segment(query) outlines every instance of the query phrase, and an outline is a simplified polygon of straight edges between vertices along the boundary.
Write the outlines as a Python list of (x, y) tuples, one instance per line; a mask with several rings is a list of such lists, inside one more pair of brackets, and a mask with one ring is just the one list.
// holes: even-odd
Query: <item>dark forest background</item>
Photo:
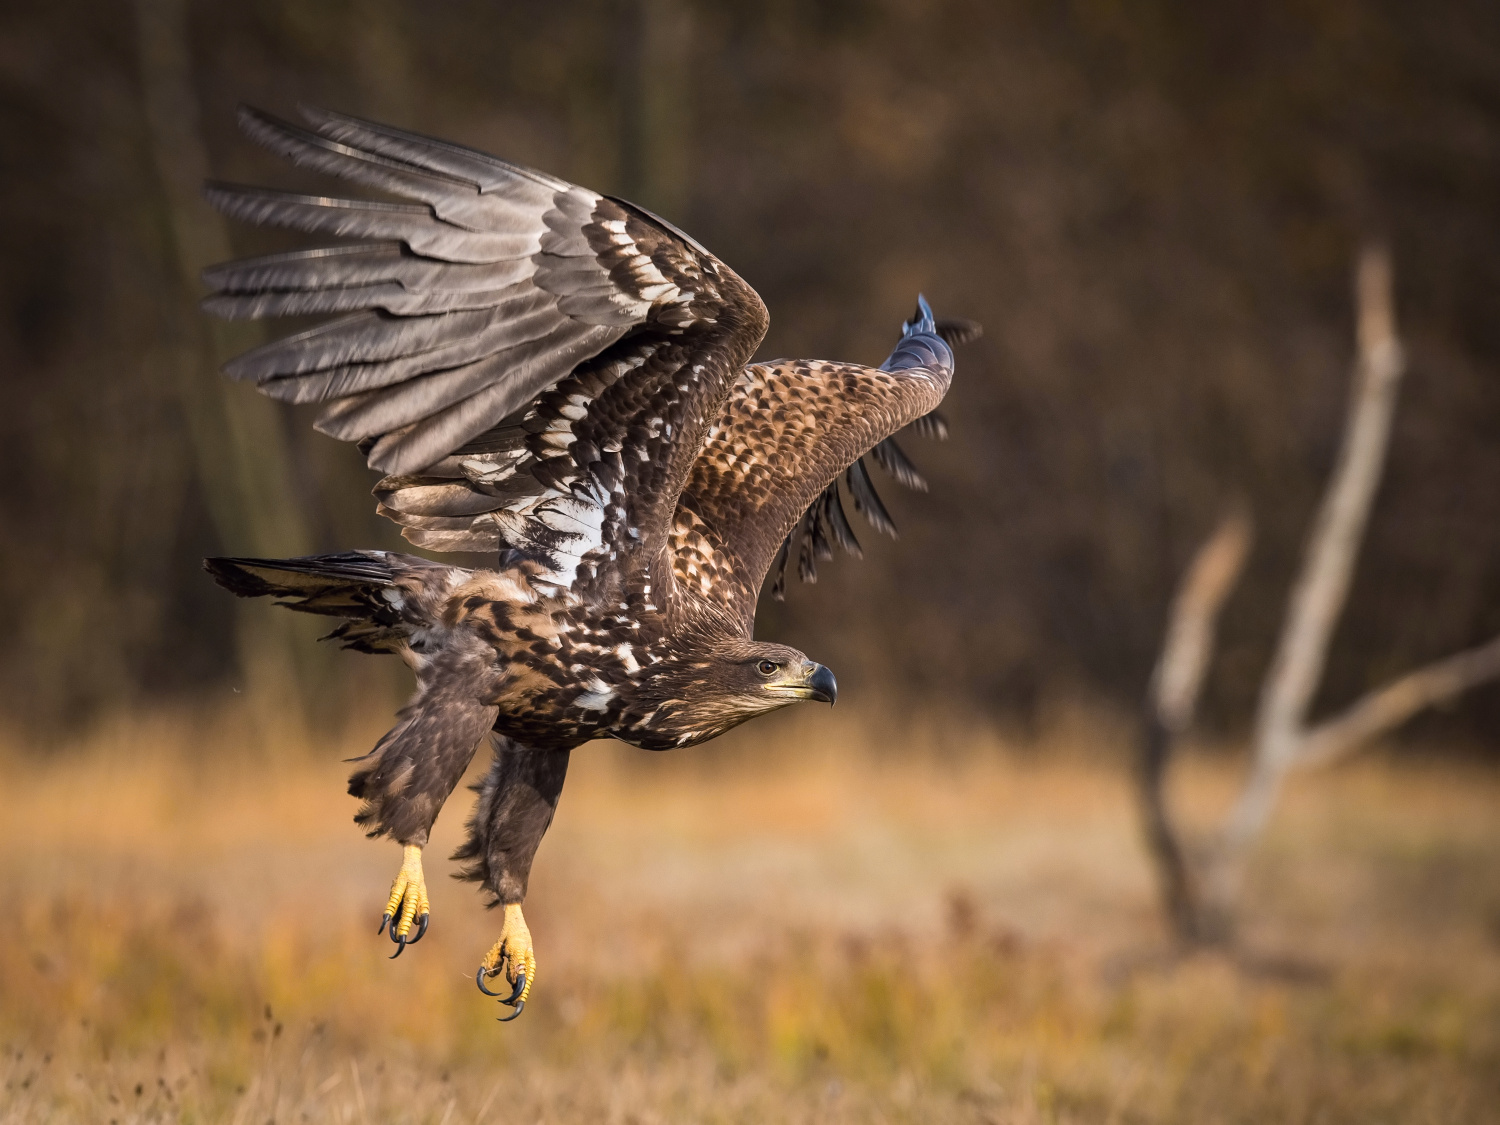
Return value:
[[(0, 339), (5, 393), (0, 422), (0, 550), (9, 625), (0, 661), (4, 716), (35, 730), (61, 730), (125, 708), (227, 691), (259, 653), (296, 661), (295, 685), (313, 699), (364, 659), (312, 650), (308, 631), (241, 610), (198, 571), (201, 556), (402, 545), (375, 513), (359, 455), (214, 372), (219, 360), (256, 337), (202, 318), (195, 271), (210, 260), (288, 244), (273, 234), (220, 225), (188, 186), (204, 175), (296, 187), (312, 184), (237, 136), (233, 111), (242, 100), (290, 117), (302, 100), (457, 140), (640, 202), (689, 230), (759, 289), (773, 316), (762, 354), (881, 360), (920, 289), (941, 313), (982, 320), (987, 336), (960, 352), (948, 444), (907, 443), (934, 487), (926, 497), (883, 488), (903, 536), (896, 544), (862, 531), (867, 557), (824, 565), (820, 583), (763, 606), (759, 634), (797, 644), (838, 670), (846, 699), (970, 707), (1023, 727), (1064, 698), (1134, 706), (1145, 688), (1178, 572), (1228, 504), (1248, 503), (1259, 531), (1247, 578), (1229, 606), (1209, 694), (1209, 721), (1230, 732), (1249, 715), (1309, 520), (1337, 448), (1353, 352), (1350, 263), (1366, 238), (1389, 242), (1409, 363), (1385, 480), (1321, 698), (1330, 707), (1405, 669), (1500, 632), (1500, 8), (1486, 3), (1055, 3), (589, 0), (571, 3), (11, 0), (0, 31)], [(1491, 686), (1416, 729), (1495, 747), (1500, 691)]]

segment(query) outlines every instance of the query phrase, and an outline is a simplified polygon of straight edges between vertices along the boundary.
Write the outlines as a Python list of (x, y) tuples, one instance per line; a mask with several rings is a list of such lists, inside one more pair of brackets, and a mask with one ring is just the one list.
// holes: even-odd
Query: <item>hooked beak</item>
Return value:
[(833, 704), (837, 694), (837, 686), (833, 673), (824, 665), (808, 662), (802, 665), (803, 679), (785, 679), (764, 685), (764, 690), (774, 697), (789, 702), (808, 700)]
[(835, 677), (829, 668), (820, 664), (815, 664), (813, 674), (807, 678), (806, 685), (809, 690), (808, 698), (814, 701), (827, 703), (831, 705), (835, 703), (837, 694), (837, 686)]

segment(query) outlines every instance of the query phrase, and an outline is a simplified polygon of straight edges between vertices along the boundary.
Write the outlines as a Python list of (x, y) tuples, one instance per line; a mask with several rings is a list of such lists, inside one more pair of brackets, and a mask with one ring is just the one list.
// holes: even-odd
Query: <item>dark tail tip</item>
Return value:
[(264, 596), (274, 591), (264, 579), (245, 569), (240, 565), (244, 560), (221, 557), (211, 557), (203, 559), (203, 569), (211, 575), (217, 584), (239, 597), (253, 597)]

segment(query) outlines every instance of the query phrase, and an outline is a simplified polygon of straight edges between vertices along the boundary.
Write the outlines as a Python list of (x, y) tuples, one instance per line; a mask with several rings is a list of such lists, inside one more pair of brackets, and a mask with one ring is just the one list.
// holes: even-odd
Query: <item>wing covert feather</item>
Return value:
[[(820, 361), (776, 361), (748, 366), (734, 386), (693, 467), (681, 501), (708, 530), (716, 549), (733, 560), (734, 582), (722, 583), (714, 595), (750, 631), (760, 587), (770, 567), (800, 522), (806, 522), (799, 570), (810, 579), (816, 559), (832, 557), (825, 526), (841, 545), (856, 544), (836, 494), (829, 500), (825, 490), (846, 469), (863, 471), (859, 458), (898, 430), (933, 411), (947, 391), (953, 372), (952, 352), (931, 327), (930, 314), (909, 327), (897, 349), (881, 368)], [(869, 501), (855, 490), (856, 503), (863, 507)]]
[(304, 110), (308, 129), (245, 107), (239, 121), (247, 136), (294, 163), (390, 195), (395, 200), (351, 199), (221, 185), (207, 187), (208, 202), (237, 219), (362, 241), (217, 265), (205, 272), (208, 312), (238, 319), (332, 313), (333, 319), (247, 352), (226, 364), (225, 372), (282, 401), (323, 404), (316, 428), (359, 446), (386, 478), (377, 489), (382, 508), (414, 542), (438, 550), (512, 549), (531, 552), (558, 585), (589, 584), (602, 558), (643, 560), (664, 546), (681, 486), (731, 383), (766, 330), (765, 308), (753, 290), (698, 244), (634, 205), (460, 146), (322, 110)]

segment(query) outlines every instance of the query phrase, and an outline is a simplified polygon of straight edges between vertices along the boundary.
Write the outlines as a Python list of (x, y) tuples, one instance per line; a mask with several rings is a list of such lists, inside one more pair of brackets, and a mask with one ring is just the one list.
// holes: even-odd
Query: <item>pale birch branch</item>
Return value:
[(1308, 540), (1302, 570), (1295, 583), (1279, 644), (1257, 710), (1252, 775), (1229, 819), (1224, 840), (1231, 854), (1238, 852), (1264, 828), (1284, 775), (1298, 756), (1308, 709), (1321, 678), (1333, 631), (1346, 599), (1363, 533), (1384, 462), (1397, 391), (1404, 368), (1402, 349), (1396, 334), (1390, 257), (1384, 249), (1371, 247), (1361, 253), (1356, 274), (1358, 362), (1343, 445), (1330, 484)]
[(1146, 844), (1157, 869), (1165, 912), (1179, 940), (1190, 943), (1216, 937), (1201, 907), (1197, 880), (1169, 809), (1164, 787), (1167, 768), (1177, 741), (1190, 727), (1213, 648), (1218, 615), (1242, 568), (1252, 537), (1251, 521), (1243, 507), (1230, 512), (1195, 555), (1174, 598), (1163, 648), (1148, 694), (1148, 716), (1136, 778)]
[(1257, 713), (1250, 775), (1199, 880), (1178, 840), (1164, 798), (1164, 775), (1175, 741), (1189, 727), (1212, 652), (1217, 614), (1243, 563), (1250, 535), (1247, 517), (1230, 515), (1195, 558), (1175, 598), (1162, 655), (1153, 676), (1138, 779), (1146, 836), (1161, 878), (1166, 911), (1179, 936), (1190, 941), (1229, 938), (1248, 845), (1263, 831), (1286, 773), (1291, 769), (1328, 765), (1427, 708), (1444, 702), (1481, 683), (1500, 678), (1500, 638), (1432, 663), (1366, 694), (1340, 714), (1309, 729), (1306, 716), (1321, 679), (1334, 630), (1346, 600), (1363, 535), (1383, 467), (1404, 360), (1395, 325), (1390, 257), (1381, 249), (1365, 249), (1356, 270), (1358, 360), (1341, 451), (1309, 538)]
[(1300, 768), (1324, 767), (1344, 757), (1364, 743), (1396, 727), (1425, 708), (1441, 704), (1484, 682), (1500, 678), (1500, 636), (1485, 644), (1441, 659), (1366, 694), (1341, 714), (1318, 725), (1304, 737), (1295, 764)]
[(1202, 681), (1213, 652), (1215, 632), (1220, 609), (1242, 569), (1252, 538), (1252, 524), (1247, 511), (1240, 507), (1230, 512), (1193, 558), (1174, 599), (1162, 653), (1152, 679), (1152, 697), (1159, 722), (1174, 735), (1180, 735), (1190, 726), (1201, 689)]

